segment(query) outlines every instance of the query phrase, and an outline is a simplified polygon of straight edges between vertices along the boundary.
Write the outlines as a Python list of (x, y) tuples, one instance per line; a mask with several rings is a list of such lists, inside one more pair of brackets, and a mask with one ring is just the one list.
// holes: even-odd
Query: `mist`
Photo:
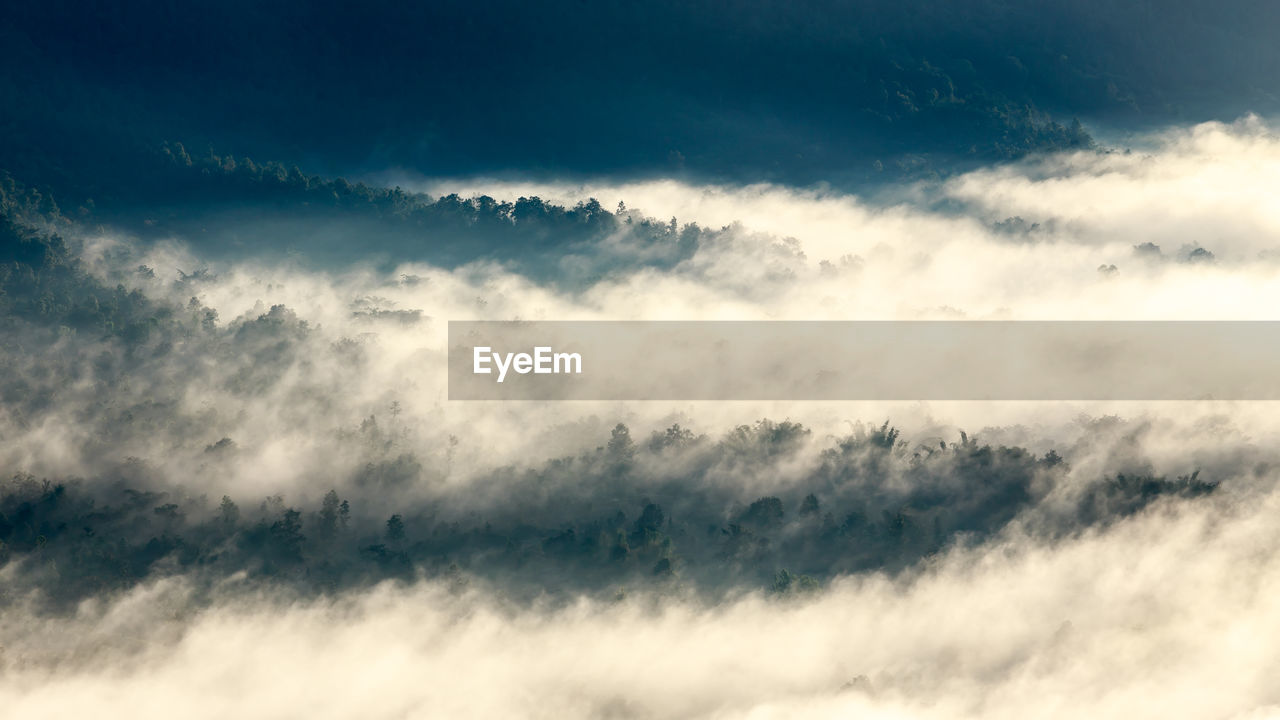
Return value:
[[(15, 713), (59, 718), (119, 706), (140, 717), (191, 715), (449, 717), (1066, 717), (1265, 717), (1277, 713), (1270, 596), (1275, 590), (1280, 422), (1269, 402), (1169, 403), (465, 403), (446, 400), (446, 322), (461, 319), (1129, 319), (1274, 319), (1279, 216), (1266, 191), (1279, 181), (1280, 143), (1268, 122), (1251, 117), (1151, 132), (1131, 149), (1067, 151), (857, 194), (826, 188), (655, 180), (595, 183), (385, 178), (334, 202), (380, 206), (392, 182), (403, 211), (370, 221), (325, 220), (337, 256), (307, 242), (319, 226), (313, 203), (337, 181), (302, 181), (304, 202), (244, 208), (233, 220), (207, 210), (239, 201), (186, 198), (155, 218), (53, 212), (24, 189), (6, 189), (0, 368), (0, 696)], [(423, 218), (448, 211), (485, 222), (482, 242)], [(537, 197), (542, 226), (515, 211), (518, 200)]]
[(6, 671), (0, 687), (14, 711), (63, 716), (119, 704), (140, 717), (170, 716), (175, 710), (196, 717), (218, 717), (248, 706), (261, 715), (386, 716), (806, 717), (853, 713), (873, 717), (1119, 717), (1151, 711), (1177, 716), (1266, 717), (1275, 712), (1274, 648), (1254, 641), (1275, 629), (1276, 534), (1268, 519), (1276, 510), (1274, 498), (1260, 503), (1160, 510), (1107, 530), (1048, 545), (1012, 537), (986, 548), (950, 553), (905, 578), (875, 574), (838, 579), (820, 593), (793, 598), (748, 593), (711, 606), (676, 595), (641, 594), (610, 601), (581, 601), (565, 607), (512, 606), (481, 590), (454, 588), (432, 581), (377, 586), (359, 594), (301, 603), (222, 589), (229, 597), (208, 611), (186, 612), (187, 592), (180, 581), (161, 581), (113, 601), (87, 604), (73, 616), (20, 627), (9, 617), (3, 625)]

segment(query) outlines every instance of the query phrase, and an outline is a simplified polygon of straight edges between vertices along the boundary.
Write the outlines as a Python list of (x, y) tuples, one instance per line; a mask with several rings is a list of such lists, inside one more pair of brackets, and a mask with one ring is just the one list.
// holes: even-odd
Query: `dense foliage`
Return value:
[[(802, 425), (764, 420), (712, 439), (676, 425), (638, 440), (620, 423), (598, 448), (533, 467), (510, 467), (471, 481), (473, 487), (502, 487), (501, 496), (485, 500), (454, 493), (429, 471), (417, 448), (396, 443), (393, 426), (372, 416), (332, 440), (364, 463), (311, 480), (332, 488), (317, 505), (292, 503), (283, 498), (209, 497), (171, 468), (120, 456), (120, 448), (142, 436), (176, 448), (209, 431), (205, 420), (182, 410), (186, 388), (213, 380), (234, 398), (261, 396), (312, 361), (311, 327), (282, 305), (226, 324), (195, 299), (181, 307), (122, 287), (104, 287), (56, 232), (59, 216), (31, 215), (41, 199), (10, 185), (0, 226), (1, 397), (10, 420), (24, 428), (66, 421), (69, 402), (76, 422), (91, 433), (84, 451), (100, 453), (102, 473), (85, 479), (33, 477), (19, 467), (5, 468), (0, 494), (0, 552), (10, 599), (38, 589), (53, 608), (165, 575), (182, 574), (210, 583), (234, 576), (311, 593), (421, 574), (492, 582), (510, 593), (617, 592), (620, 588), (657, 586), (713, 593), (752, 587), (788, 592), (811, 588), (839, 574), (904, 570), (955, 544), (978, 543), (1012, 529), (1055, 538), (1132, 513), (1163, 497), (1197, 497), (1215, 489), (1196, 477), (1102, 477), (1069, 493), (1069, 504), (1043, 502), (1069, 475), (1059, 455), (985, 444), (963, 435), (958, 443), (907, 444), (889, 424), (816, 444)], [(303, 179), (292, 188), (271, 166), (247, 176), (250, 181), (276, 177), (284, 193), (333, 198), (333, 182)], [(240, 452), (234, 439), (210, 441), (201, 459), (213, 471)], [(302, 416), (324, 412), (328, 401), (313, 391), (286, 411)], [(506, 215), (509, 229), (522, 208), (453, 200), (454, 206)], [(780, 489), (759, 498), (744, 494), (749, 484), (722, 480), (754, 477)], [(548, 207), (541, 216), (589, 222), (592, 211)], [(361, 205), (393, 204), (397, 194), (365, 189)], [(226, 371), (211, 378), (205, 369), (212, 358)], [(93, 402), (77, 406), (77, 384)], [(429, 203), (406, 213), (433, 212)]]
[[(386, 491), (378, 481), (354, 484), (348, 498), (330, 490), (318, 507), (294, 507), (277, 495), (244, 509), (229, 497), (214, 501), (175, 485), (132, 485), (126, 476), (113, 482), (48, 481), (18, 473), (0, 486), (0, 563), (18, 563), (16, 588), (39, 588), (53, 607), (164, 575), (185, 574), (209, 583), (244, 572), (247, 579), (313, 593), (421, 574), (454, 579), (481, 578), (514, 595), (615, 592), (627, 588), (684, 588), (709, 593), (756, 587), (787, 591), (813, 587), (839, 574), (902, 570), (953, 545), (982, 542), (1017, 523), (1033, 534), (1057, 536), (1133, 513), (1161, 497), (1197, 497), (1215, 489), (1197, 478), (1119, 477), (1097, 481), (1066, 513), (1053, 514), (1037, 506), (1065, 472), (1057, 456), (1036, 457), (1020, 449), (985, 445), (969, 439), (927, 450), (899, 444), (889, 426), (839, 440), (787, 494), (741, 502), (702, 478), (725, 467), (798, 452), (791, 444), (808, 432), (795, 424), (763, 421), (713, 442), (675, 426), (636, 446), (620, 424), (607, 445), (592, 453), (555, 460), (536, 470), (523, 471), (511, 485), (512, 503), (482, 514), (453, 512), (446, 500), (410, 506), (381, 520), (360, 515), (361, 495)], [(680, 468), (677, 472), (654, 472), (653, 467)], [(412, 456), (394, 461), (412, 467)]]

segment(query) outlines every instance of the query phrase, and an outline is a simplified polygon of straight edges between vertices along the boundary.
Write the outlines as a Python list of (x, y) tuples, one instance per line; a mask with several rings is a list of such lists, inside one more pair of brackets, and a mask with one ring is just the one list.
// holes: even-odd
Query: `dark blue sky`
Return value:
[(0, 167), (34, 182), (125, 165), (132, 153), (169, 141), (262, 159), (299, 163), (315, 173), (346, 174), (400, 168), (428, 175), (512, 173), (537, 176), (686, 174), (718, 180), (843, 183), (998, 160), (1090, 142), (1072, 121), (1081, 117), (1087, 126), (1136, 126), (1227, 117), (1275, 108), (1280, 59), (1271, 38), (1280, 26), (1280, 6), (1265, 0), (1058, 1), (1040, 0), (871, 0), (863, 2), (570, 2), (301, 3), (139, 2), (124, 8), (79, 2), (10, 3), (0, 14), (5, 76), (0, 92), (6, 109)]

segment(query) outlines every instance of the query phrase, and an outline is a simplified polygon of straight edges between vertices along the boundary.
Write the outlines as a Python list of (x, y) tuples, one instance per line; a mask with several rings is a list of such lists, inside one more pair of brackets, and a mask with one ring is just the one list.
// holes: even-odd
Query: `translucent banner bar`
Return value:
[(1280, 322), (1081, 322), (923, 321), (707, 322), (565, 321), (527, 322), (453, 321), (449, 323), (449, 400), (1082, 400), (1280, 400)]

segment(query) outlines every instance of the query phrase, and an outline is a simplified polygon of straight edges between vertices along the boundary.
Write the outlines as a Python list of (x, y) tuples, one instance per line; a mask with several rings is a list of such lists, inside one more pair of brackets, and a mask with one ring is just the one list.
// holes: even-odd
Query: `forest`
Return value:
[[(5, 468), (0, 494), (0, 560), (9, 576), (5, 596), (12, 600), (36, 590), (50, 611), (69, 611), (79, 600), (174, 574), (195, 578), (209, 588), (232, 576), (306, 595), (419, 576), (490, 584), (515, 597), (615, 594), (628, 588), (718, 594), (753, 587), (793, 593), (851, 573), (908, 571), (951, 547), (980, 543), (1014, 531), (1043, 539), (1066, 537), (1128, 516), (1155, 502), (1186, 501), (1211, 494), (1217, 485), (1193, 472), (1178, 478), (1121, 474), (1095, 477), (1084, 487), (1068, 483), (1068, 466), (1058, 454), (987, 444), (966, 435), (931, 446), (907, 443), (887, 421), (814, 445), (808, 428), (786, 420), (762, 420), (713, 437), (677, 425), (637, 438), (620, 422), (595, 450), (550, 460), (538, 466), (504, 468), (472, 482), (505, 489), (489, 501), (461, 501), (413, 450), (395, 439), (395, 405), (387, 416), (371, 415), (337, 439), (340, 446), (367, 459), (351, 473), (311, 479), (331, 488), (317, 505), (299, 504), (277, 493), (257, 498), (210, 495), (140, 458), (112, 459), (101, 477), (35, 477), (20, 467)], [(186, 357), (213, 356), (244, 369), (229, 375), (225, 389), (234, 395), (259, 394), (282, 381), (289, 356), (304, 352), (313, 329), (285, 306), (275, 306), (254, 320), (227, 323), (195, 298), (181, 306), (123, 287), (104, 287), (52, 228), (75, 226), (48, 210), (49, 199), (10, 182), (0, 223), (0, 333), (5, 338), (0, 397), (20, 428), (34, 428), (57, 413), (67, 386), (85, 379), (122, 388), (156, 373), (173, 375)], [(572, 208), (449, 198), (413, 206), (393, 192), (362, 189), (355, 209), (408, 207), (406, 214), (494, 223), (518, 235), (522, 224), (620, 222), (614, 215), (584, 206)], [(180, 383), (117, 406), (105, 400), (77, 411), (108, 458), (113, 440), (143, 433), (182, 441), (200, 422), (178, 414)], [(749, 498), (736, 486), (705, 482), (724, 475), (771, 475), (798, 462), (805, 468), (781, 493)], [(302, 178), (282, 193), (345, 202), (332, 181)], [(209, 442), (201, 456), (215, 467), (240, 451), (233, 437)], [(248, 182), (286, 182), (275, 167), (237, 176)], [(665, 224), (642, 219), (637, 225), (662, 234)]]
[[(1279, 709), (1280, 420), (1273, 403), (1176, 391), (1177, 401), (1110, 400), (1073, 386), (1047, 400), (931, 397), (925, 365), (1022, 379), (1116, 367), (1131, 387), (1180, 387), (1167, 357), (1212, 377), (1238, 366), (1219, 342), (1144, 341), (1143, 353), (1057, 336), (997, 367), (900, 334), (858, 347), (902, 350), (888, 373), (914, 396), (848, 401), (819, 394), (832, 378), (866, 376), (860, 360), (805, 341), (770, 341), (768, 362), (736, 363), (731, 347), (649, 342), (622, 361), (677, 368), (634, 400), (465, 400), (450, 392), (450, 322), (912, 323), (1019, 322), (1247, 323), (1274, 321), (1280, 270), (1279, 4), (1273, 0), (456, 0), (396, 0), (0, 1), (0, 717), (220, 720), (224, 718), (928, 718), (1264, 718)], [(731, 372), (816, 394), (729, 401), (678, 400), (659, 385), (725, 386)], [(835, 366), (789, 383), (805, 352)], [(586, 376), (598, 354), (540, 338), (557, 353), (581, 353)]]

